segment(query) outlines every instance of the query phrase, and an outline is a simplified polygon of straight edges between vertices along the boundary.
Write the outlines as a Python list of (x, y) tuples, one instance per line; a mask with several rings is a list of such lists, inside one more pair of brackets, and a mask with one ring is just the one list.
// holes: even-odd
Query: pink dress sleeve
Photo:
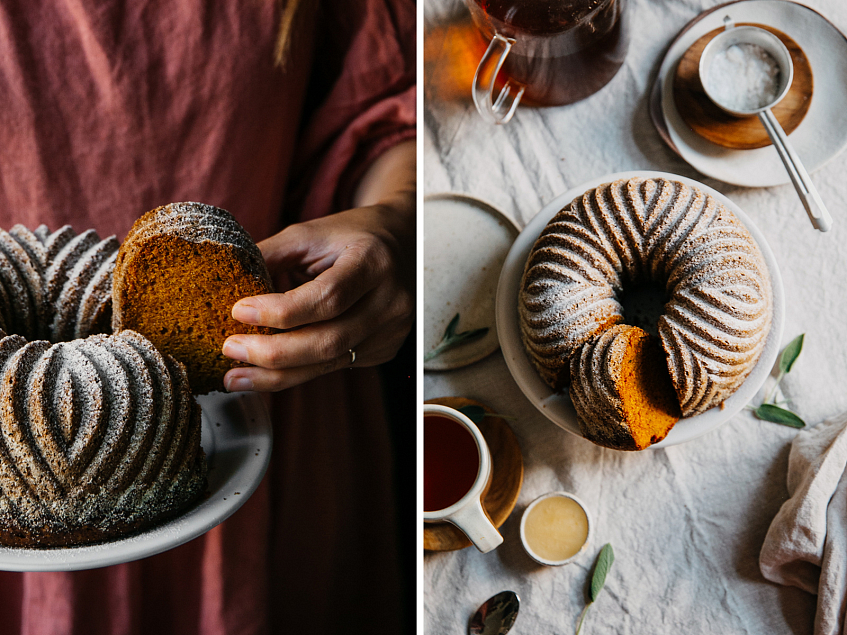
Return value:
[(372, 161), (392, 145), (415, 136), (416, 112), (416, 8), (411, 0), (338, 0), (325, 3), (321, 20), (323, 28), (317, 38), (310, 96), (318, 106), (306, 120), (295, 155), (295, 164), (303, 167), (292, 174), (292, 204), (301, 206), (299, 220), (308, 220), (349, 208), (357, 182)]

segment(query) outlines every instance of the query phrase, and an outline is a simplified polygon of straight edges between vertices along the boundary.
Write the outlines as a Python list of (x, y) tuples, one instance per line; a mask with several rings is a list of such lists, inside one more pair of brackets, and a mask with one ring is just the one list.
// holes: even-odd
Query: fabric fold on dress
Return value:
[(292, 167), (292, 179), (296, 188), (287, 202), (295, 207), (300, 221), (310, 220), (350, 207), (356, 184), (371, 162), (387, 149), (402, 141), (416, 138), (416, 14), (413, 4), (401, 1), (363, 0), (333, 3), (332, 10), (325, 8), (321, 27), (317, 35), (313, 74), (319, 77), (309, 88), (322, 95), (319, 107), (309, 116), (302, 130), (295, 153), (299, 160)]
[(832, 635), (845, 633), (845, 609), (847, 605), (847, 478), (844, 471), (847, 466), (847, 412), (797, 435), (790, 449), (787, 483), (790, 499), (783, 504), (769, 528), (760, 555), (760, 569), (765, 578), (777, 583), (797, 587), (818, 596), (814, 628), (815, 635)]

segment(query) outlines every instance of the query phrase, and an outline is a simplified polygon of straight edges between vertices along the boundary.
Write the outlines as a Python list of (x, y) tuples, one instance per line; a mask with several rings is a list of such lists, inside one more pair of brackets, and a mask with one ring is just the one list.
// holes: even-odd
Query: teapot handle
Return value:
[(473, 82), (472, 94), (474, 103), (481, 116), (490, 123), (499, 124), (507, 123), (512, 117), (525, 90), (525, 86), (509, 78), (496, 98), (494, 99), (495, 80), (515, 40), (495, 33), (477, 68)]

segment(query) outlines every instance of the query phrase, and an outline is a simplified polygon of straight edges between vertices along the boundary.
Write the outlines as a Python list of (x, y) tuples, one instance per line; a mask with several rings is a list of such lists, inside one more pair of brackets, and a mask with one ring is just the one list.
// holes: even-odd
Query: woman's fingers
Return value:
[(254, 391), (267, 392), (283, 390), (308, 381), (327, 373), (343, 368), (349, 364), (349, 356), (339, 358), (328, 363), (281, 370), (274, 370), (256, 367), (250, 367), (236, 368), (228, 371), (224, 379), (224, 384), (228, 392)]
[(333, 319), (346, 311), (384, 279), (386, 270), (390, 265), (390, 256), (380, 242), (362, 239), (346, 247), (331, 266), (313, 279), (283, 294), (269, 294), (244, 298), (234, 305), (232, 312), (233, 318), (244, 323), (286, 329)]
[(339, 329), (313, 326), (291, 332), (272, 335), (240, 335), (232, 336), (225, 341), (222, 350), (223, 354), (232, 359), (268, 369), (283, 369), (322, 363), (341, 357), (359, 342), (351, 328)]
[(363, 298), (360, 302), (337, 318), (329, 321), (315, 323), (292, 331), (270, 335), (233, 335), (225, 342), (222, 351), (227, 357), (269, 369), (281, 369), (325, 363), (349, 355), (349, 350), (356, 350), (360, 360), (363, 352), (356, 348), (375, 332), (380, 332), (386, 344), (399, 346), (411, 326), (413, 307), (412, 299), (400, 292), (393, 293), (392, 297), (383, 299), (384, 291), (375, 290)]
[[(320, 363), (281, 369), (272, 369), (252, 366), (230, 369), (224, 379), (224, 385), (229, 392), (251, 391), (268, 392), (283, 390), (315, 378), (324, 374), (345, 368), (377, 365), (390, 360), (406, 335), (398, 332), (395, 337), (387, 337), (381, 334), (367, 338), (355, 347), (356, 354), (354, 364), (349, 350), (334, 358)], [(277, 337), (275, 336), (259, 336), (263, 337)]]
[(414, 214), (403, 206), (376, 205), (343, 212), (290, 227), (259, 245), (270, 270), (305, 277), (307, 282), (283, 294), (269, 294), (241, 299), (232, 309), (232, 318), (248, 324), (267, 326), (284, 331), (273, 335), (234, 335), (224, 343), (223, 354), (252, 365), (229, 370), (224, 381), (228, 390), (281, 390), (351, 364), (355, 350), (355, 366), (368, 366), (383, 363), (393, 357), (411, 328), (414, 310), (414, 294), (410, 283), (414, 252), (413, 242), (408, 240)]

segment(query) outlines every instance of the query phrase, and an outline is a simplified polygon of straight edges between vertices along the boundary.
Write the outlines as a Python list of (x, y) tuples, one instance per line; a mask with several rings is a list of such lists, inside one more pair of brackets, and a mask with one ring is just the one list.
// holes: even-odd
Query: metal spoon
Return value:
[(518, 613), (520, 602), (518, 595), (512, 591), (503, 591), (493, 596), (482, 604), (470, 620), (468, 631), (469, 635), (506, 635), (513, 625)]

